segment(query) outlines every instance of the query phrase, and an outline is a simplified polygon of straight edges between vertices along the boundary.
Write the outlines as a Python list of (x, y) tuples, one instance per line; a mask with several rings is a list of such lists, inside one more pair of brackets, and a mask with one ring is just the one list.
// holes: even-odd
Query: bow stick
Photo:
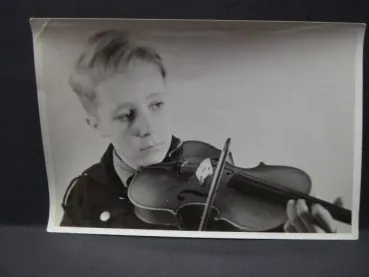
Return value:
[(231, 138), (228, 138), (225, 143), (224, 147), (221, 153), (219, 161), (214, 175), (212, 179), (212, 183), (210, 189), (204, 209), (202, 217), (199, 228), (199, 232), (205, 230), (208, 220), (211, 206), (212, 206), (223, 172), (226, 162), (226, 157), (228, 156)]

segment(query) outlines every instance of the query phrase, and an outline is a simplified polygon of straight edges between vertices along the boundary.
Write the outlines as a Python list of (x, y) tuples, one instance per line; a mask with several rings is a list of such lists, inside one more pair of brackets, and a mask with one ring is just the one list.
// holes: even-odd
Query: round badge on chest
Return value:
[(103, 211), (100, 215), (100, 220), (103, 222), (105, 222), (109, 220), (111, 216), (110, 214), (111, 213), (107, 211)]

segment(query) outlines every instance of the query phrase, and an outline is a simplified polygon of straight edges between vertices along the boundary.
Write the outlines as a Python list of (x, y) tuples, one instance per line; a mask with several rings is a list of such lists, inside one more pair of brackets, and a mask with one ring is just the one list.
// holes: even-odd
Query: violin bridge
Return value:
[(201, 186), (205, 183), (207, 179), (213, 175), (214, 171), (211, 163), (210, 158), (206, 158), (200, 163), (197, 169), (195, 174), (197, 178), (197, 179)]

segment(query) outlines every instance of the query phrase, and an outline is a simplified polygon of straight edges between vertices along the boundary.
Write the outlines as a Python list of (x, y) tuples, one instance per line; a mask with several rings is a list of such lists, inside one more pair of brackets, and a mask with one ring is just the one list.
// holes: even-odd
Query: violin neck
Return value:
[[(267, 198), (273, 201), (282, 202), (280, 203), (286, 204), (288, 200), (293, 199), (293, 200), (304, 199), (310, 209), (314, 204), (319, 204), (329, 211), (334, 219), (343, 223), (350, 224), (352, 219), (351, 211), (342, 207), (336, 205), (301, 192), (291, 189), (275, 184), (264, 181), (261, 181), (254, 177), (244, 173), (240, 172), (235, 174), (240, 175), (239, 178), (243, 179), (241, 182), (237, 182), (237, 178), (235, 175), (233, 181), (231, 180), (230, 186), (234, 187), (238, 189), (242, 190), (247, 193), (253, 193), (254, 195), (258, 195), (262, 198)], [(245, 187), (243, 177), (244, 178), (248, 179), (247, 185)], [(237, 186), (237, 183), (242, 184)]]
[[(321, 205), (328, 210), (334, 219), (343, 223), (350, 224), (351, 224), (352, 220), (352, 218), (351, 211), (342, 207), (336, 205), (308, 195), (306, 195), (302, 198), (306, 201), (309, 208), (315, 204), (319, 204)], [(295, 197), (296, 200), (299, 197)]]

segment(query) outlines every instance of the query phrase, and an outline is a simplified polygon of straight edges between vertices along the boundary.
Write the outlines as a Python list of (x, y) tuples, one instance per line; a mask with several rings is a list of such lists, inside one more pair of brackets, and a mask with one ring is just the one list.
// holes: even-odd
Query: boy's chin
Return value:
[(157, 153), (159, 154), (151, 155), (149, 157), (145, 157), (145, 158), (141, 160), (140, 164), (142, 165), (140, 166), (146, 167), (152, 165), (161, 163), (164, 160), (165, 156), (166, 155), (161, 154)]

